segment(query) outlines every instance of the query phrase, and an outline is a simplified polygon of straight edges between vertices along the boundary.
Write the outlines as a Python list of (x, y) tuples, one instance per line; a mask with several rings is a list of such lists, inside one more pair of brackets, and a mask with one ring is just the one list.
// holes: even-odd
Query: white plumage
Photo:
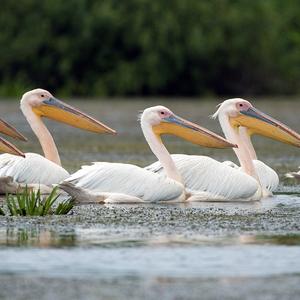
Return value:
[[(219, 162), (209, 157), (179, 154), (172, 154), (172, 158), (177, 168), (182, 176), (186, 186), (187, 191), (191, 193), (191, 201), (197, 201), (197, 195), (200, 196), (198, 201), (222, 201), (239, 200), (244, 201), (251, 200), (255, 200), (260, 197), (260, 191), (259, 186), (256, 180), (250, 176), (225, 164)], [(160, 174), (164, 174), (164, 171), (159, 162), (156, 162), (145, 168), (148, 170)], [(206, 200), (202, 195), (206, 192)]]
[[(182, 176), (187, 189), (192, 191), (192, 198), (205, 192), (211, 193), (210, 199), (229, 201), (234, 200), (259, 200), (263, 197), (272, 195), (272, 191), (276, 189), (279, 183), (279, 178), (275, 171), (262, 162), (256, 159), (256, 154), (251, 141), (249, 128), (254, 133), (256, 129), (259, 134), (273, 137), (291, 144), (299, 145), (299, 135), (280, 123), (255, 109), (250, 102), (240, 99), (229, 99), (222, 103), (217, 111), (212, 117), (218, 118), (223, 131), (227, 139), (239, 147), (234, 149), (242, 168), (229, 161), (221, 163), (207, 157), (200, 156), (174, 155), (172, 157), (178, 169)], [(146, 168), (149, 170), (160, 173), (163, 172), (158, 162)], [(264, 123), (257, 127), (257, 120), (262, 120)], [(286, 136), (282, 139), (283, 131)], [(270, 131), (269, 124), (273, 126)], [(200, 196), (198, 201), (203, 201)]]
[(277, 188), (279, 184), (279, 177), (277, 173), (270, 167), (263, 162), (259, 160), (253, 160), (254, 165), (261, 184), (263, 189), (264, 195), (265, 196), (271, 196), (272, 194)]
[[(277, 188), (279, 184), (279, 177), (277, 173), (270, 167), (263, 162), (259, 160), (253, 160), (253, 163), (261, 185), (263, 189), (264, 196), (271, 196), (272, 194)], [(240, 170), (242, 169), (239, 166), (234, 163), (230, 161), (224, 161), (222, 163), (235, 169)]]
[(23, 94), (20, 105), (22, 111), (33, 131), (39, 140), (44, 153), (45, 157), (34, 153), (26, 153), (25, 158), (8, 154), (0, 155), (0, 193), (15, 193), (26, 185), (31, 188), (36, 188), (40, 189), (42, 193), (48, 193), (51, 189), (51, 184), (57, 184), (69, 176), (69, 173), (61, 167), (61, 163), (58, 151), (54, 141), (49, 131), (43, 122), (41, 117), (45, 117), (86, 130), (100, 133), (104, 132), (115, 133), (115, 131), (89, 116), (53, 97), (48, 91), (41, 89), (36, 89)]
[(4, 154), (0, 155), (0, 177), (10, 176), (15, 182), (25, 184), (31, 184), (33, 183), (38, 184), (51, 185), (59, 182), (63, 180), (69, 176), (69, 173), (65, 169), (58, 165), (50, 161), (42, 156), (38, 154), (32, 153), (26, 153), (25, 158), (9, 154)]
[[(184, 197), (184, 189), (182, 184), (165, 176), (153, 173), (134, 165), (117, 163), (97, 162), (88, 166), (82, 166), (82, 168), (68, 178), (65, 182), (70, 183), (79, 188), (93, 192), (93, 194), (100, 198), (99, 202), (101, 202), (102, 197), (106, 199), (106, 203), (112, 198), (114, 194), (118, 194), (118, 202), (122, 202), (122, 198), (126, 195), (135, 198), (146, 202), (171, 201)], [(67, 190), (70, 194), (74, 193), (74, 187)], [(66, 190), (66, 186), (62, 189)], [(113, 194), (107, 196), (107, 194)]]
[[(163, 144), (157, 132), (164, 133), (172, 133), (177, 134), (179, 129), (184, 128), (178, 135), (184, 137), (201, 145), (209, 145), (219, 147), (234, 146), (225, 140), (217, 135), (197, 125), (187, 121), (175, 115), (168, 109), (162, 106), (157, 106), (145, 109), (141, 117), (141, 127), (146, 140), (152, 151), (158, 159), (166, 174), (158, 174), (136, 166), (127, 164), (98, 162), (88, 166), (83, 166), (82, 168), (58, 186), (64, 190), (80, 202), (103, 202), (108, 203), (115, 202), (119, 203), (126, 202), (158, 202), (162, 201), (171, 202), (178, 202), (185, 201), (188, 196), (194, 200), (207, 200), (213, 195), (205, 190), (194, 195), (192, 191), (186, 193), (181, 175), (168, 151)], [(206, 144), (205, 139), (211, 142)], [(175, 123), (175, 127), (169, 126)], [(200, 141), (195, 137), (201, 137)], [(235, 171), (228, 167), (231, 171)]]

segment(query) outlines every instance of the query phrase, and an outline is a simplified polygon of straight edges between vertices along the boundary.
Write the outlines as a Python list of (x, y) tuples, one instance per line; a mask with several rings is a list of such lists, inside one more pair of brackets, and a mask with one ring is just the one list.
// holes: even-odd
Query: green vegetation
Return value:
[(283, 1), (279, 0), (250, 1), (242, 0), (214, 0), (210, 1), (190, 0), (161, 1), (157, 0), (70, 0), (66, 1), (56, 0), (22, 0), (16, 1), (2, 0), (0, 15), (0, 95), (19, 97), (21, 92), (36, 87), (42, 87), (58, 93), (89, 96), (118, 95), (177, 95), (234, 94), (241, 96), (259, 94), (295, 94), (300, 92), (300, 2), (296, 0)]
[(5, 214), (2, 208), (0, 206), (0, 216), (4, 216)]
[[(57, 187), (55, 187), (47, 197), (43, 198), (39, 190), (36, 192), (25, 188), (22, 192), (15, 195), (10, 194), (6, 196), (6, 203), (11, 216), (42, 216), (54, 214), (57, 215), (67, 214), (73, 207), (74, 204), (72, 199), (65, 200), (65, 201), (58, 204), (56, 208), (53, 208), (54, 205), (59, 196), (57, 193)], [(0, 208), (0, 215), (5, 215), (4, 211)]]

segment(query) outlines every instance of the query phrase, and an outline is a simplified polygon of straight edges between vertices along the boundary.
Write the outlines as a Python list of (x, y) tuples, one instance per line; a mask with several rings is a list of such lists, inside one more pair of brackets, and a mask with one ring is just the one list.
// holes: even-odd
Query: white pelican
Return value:
[[(238, 129), (238, 133), (240, 137), (244, 142), (245, 146), (249, 153), (250, 157), (253, 161), (255, 169), (261, 185), (263, 189), (263, 196), (265, 197), (272, 196), (272, 192), (275, 191), (279, 184), (279, 177), (275, 170), (274, 170), (263, 162), (257, 159), (257, 156), (251, 140), (251, 132), (249, 132), (248, 128), (241, 125)], [(239, 169), (240, 167), (232, 162), (228, 161), (222, 162), (232, 167)]]
[[(184, 180), (187, 189), (194, 191), (206, 191), (212, 195), (205, 200), (211, 201), (252, 200), (260, 200), (263, 196), (264, 191), (261, 185), (258, 174), (247, 146), (247, 142), (244, 135), (239, 133), (239, 126), (247, 127), (247, 134), (258, 134), (272, 138), (295, 146), (300, 147), (300, 135), (283, 124), (255, 109), (250, 102), (242, 99), (231, 99), (223, 102), (213, 117), (218, 117), (225, 136), (229, 141), (238, 145), (234, 150), (240, 162), (242, 171), (233, 168), (225, 164), (204, 156), (198, 156), (177, 154), (172, 156), (178, 169)], [(145, 168), (154, 172), (162, 173), (163, 170), (159, 161)], [(202, 200), (198, 197), (194, 198), (192, 197), (188, 200)]]
[[(300, 181), (300, 170), (298, 172), (290, 172), (285, 174), (285, 177), (288, 178), (292, 178), (299, 179)], [(300, 168), (300, 167), (299, 165), (299, 170)]]
[[(166, 134), (173, 134), (185, 139), (196, 144), (208, 147), (223, 148), (236, 146), (229, 143), (223, 138), (197, 125), (187, 121), (173, 114), (168, 108), (161, 106), (157, 106), (145, 109), (141, 117), (141, 127), (146, 140), (163, 167), (167, 176), (156, 174), (134, 165), (117, 163), (97, 162), (89, 166), (83, 166), (80, 170), (73, 174), (69, 178), (58, 186), (81, 202), (127, 203), (128, 202), (150, 202), (167, 201), (177, 202), (184, 201), (187, 197), (181, 176), (178, 171), (170, 155), (161, 140), (161, 135)], [(207, 197), (206, 193), (202, 193), (202, 197)]]
[(53, 97), (53, 95), (47, 91), (42, 89), (35, 89), (24, 94), (21, 100), (21, 109), (37, 138), (38, 138), (45, 156), (45, 157), (35, 153), (26, 153), (25, 158), (8, 154), (4, 154), (0, 155), (0, 180), (2, 189), (0, 192), (4, 193), (8, 192), (12, 193), (16, 192), (19, 188), (25, 185), (35, 188), (41, 188), (41, 192), (46, 192), (50, 189), (46, 187), (58, 183), (68, 177), (69, 173), (65, 169), (61, 167), (61, 163), (58, 151), (53, 139), (50, 133), (42, 121), (42, 117), (46, 117), (53, 120), (71, 125), (71, 126), (98, 133), (115, 133), (115, 131), (84, 113), (72, 107)]

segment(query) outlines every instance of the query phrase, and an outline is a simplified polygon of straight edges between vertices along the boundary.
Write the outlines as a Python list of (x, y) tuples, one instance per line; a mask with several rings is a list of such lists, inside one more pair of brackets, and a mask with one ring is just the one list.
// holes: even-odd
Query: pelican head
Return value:
[(248, 128), (248, 135), (256, 134), (268, 137), (272, 139), (280, 141), (284, 143), (300, 147), (300, 135), (296, 132), (284, 124), (262, 112), (257, 109), (248, 101), (238, 98), (225, 100), (220, 106), (214, 117), (222, 115), (228, 117), (232, 126), (237, 127), (242, 126)]
[(156, 106), (145, 109), (141, 117), (141, 123), (142, 127), (146, 125), (151, 126), (154, 133), (158, 136), (165, 134), (175, 135), (195, 144), (207, 147), (214, 148), (227, 148), (236, 147), (236, 145), (230, 143), (225, 139), (218, 135), (198, 125), (188, 121), (176, 115), (170, 110), (163, 106)]
[(107, 133), (114, 134), (117, 132), (88, 115), (57, 99), (49, 92), (45, 90), (41, 89), (35, 89), (25, 93), (22, 97), (21, 102), (21, 109), (25, 115), (28, 110), (33, 111), (37, 116), (42, 117), (46, 117), (53, 120), (63, 123), (68, 124), (74, 127), (97, 133)]

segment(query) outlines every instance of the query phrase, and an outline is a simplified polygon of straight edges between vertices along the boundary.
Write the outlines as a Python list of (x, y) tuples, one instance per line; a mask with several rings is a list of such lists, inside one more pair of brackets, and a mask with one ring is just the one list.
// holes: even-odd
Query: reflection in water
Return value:
[(52, 230), (43, 229), (37, 228), (15, 228), (7, 227), (9, 228), (0, 229), (0, 246), (32, 247), (46, 248), (53, 247), (67, 247), (76, 245), (76, 237), (74, 231), (69, 231), (64, 233), (60, 233), (56, 231)]
[(204, 246), (200, 247), (192, 245), (183, 247), (179, 245), (175, 247), (142, 247), (100, 248), (44, 249), (12, 248), (0, 249), (0, 256), (6, 258), (0, 261), (0, 274), (37, 276), (63, 278), (108, 278), (123, 278), (129, 276), (144, 278), (212, 278), (266, 276), (286, 274), (299, 274), (300, 266), (298, 262), (300, 246), (285, 246), (271, 245), (267, 246), (255, 245), (237, 245), (220, 247), (216, 246)]
[(189, 237), (178, 235), (161, 236), (153, 238), (125, 238), (111, 235), (107, 236), (104, 231), (96, 228), (92, 229), (82, 229), (78, 228), (64, 232), (37, 228), (13, 228), (10, 227), (0, 230), (0, 247), (13, 247), (46, 248), (73, 247), (99, 247), (103, 248), (138, 247), (153, 247), (168, 246), (172, 247), (181, 246), (217, 246), (240, 245), (300, 245), (300, 234), (284, 235), (246, 235), (248, 234), (225, 236), (210, 236), (200, 235)]
[[(237, 212), (246, 211), (250, 213), (255, 213), (264, 212), (277, 207), (281, 207), (285, 206), (290, 208), (295, 207), (300, 208), (300, 197), (293, 192), (292, 194), (283, 193), (272, 196), (274, 197), (265, 198), (259, 201), (249, 201), (217, 202), (191, 202), (160, 204), (108, 204), (104, 204), (104, 206), (111, 209), (118, 208), (128, 208), (140, 206), (145, 208), (150, 207), (157, 206), (167, 208), (177, 207), (182, 209), (186, 208), (209, 209), (220, 209), (231, 214)], [(294, 187), (299, 191), (300, 187)]]
[(284, 245), (289, 246), (296, 245), (300, 245), (300, 233), (299, 235), (295, 234), (290, 234), (292, 235), (275, 235), (271, 236), (267, 235), (243, 235), (239, 236), (239, 240), (240, 244), (247, 244), (266, 245)]

